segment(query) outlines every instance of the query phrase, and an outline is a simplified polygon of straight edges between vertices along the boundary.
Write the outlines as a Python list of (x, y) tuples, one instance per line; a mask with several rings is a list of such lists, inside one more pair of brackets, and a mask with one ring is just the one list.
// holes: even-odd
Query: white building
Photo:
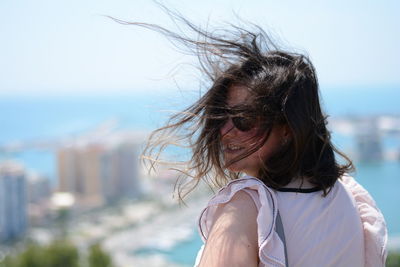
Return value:
[(15, 162), (0, 163), (0, 242), (14, 239), (20, 237), (25, 233), (27, 226), (27, 210), (26, 187), (26, 175), (23, 167)]

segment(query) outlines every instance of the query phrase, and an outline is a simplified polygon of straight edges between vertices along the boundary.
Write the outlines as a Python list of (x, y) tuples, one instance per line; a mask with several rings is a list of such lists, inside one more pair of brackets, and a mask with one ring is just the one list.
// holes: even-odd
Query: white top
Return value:
[[(285, 260), (284, 245), (275, 230), (276, 217), (278, 210), (281, 216), (285, 235), (288, 263), (289, 267), (300, 266), (384, 266), (386, 255), (387, 230), (383, 216), (367, 191), (350, 176), (345, 176), (336, 182), (331, 191), (326, 197), (322, 197), (322, 191), (309, 193), (287, 192), (280, 192), (267, 187), (259, 179), (249, 176), (232, 181), (222, 188), (218, 192), (209, 202), (207, 206), (202, 212), (199, 219), (199, 232), (204, 242), (206, 242), (217, 206), (222, 203), (228, 203), (235, 193), (242, 190), (251, 196), (258, 210), (257, 220), (260, 267), (269, 266), (285, 266)], [(195, 266), (199, 263), (204, 245), (198, 253)]]

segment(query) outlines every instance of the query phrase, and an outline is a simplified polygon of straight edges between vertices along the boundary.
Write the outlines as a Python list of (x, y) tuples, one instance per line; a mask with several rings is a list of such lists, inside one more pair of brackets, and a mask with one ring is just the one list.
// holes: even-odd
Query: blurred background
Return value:
[[(153, 175), (148, 174), (138, 160), (148, 133), (163, 124), (172, 111), (178, 111), (199, 97), (201, 84), (195, 57), (181, 54), (174, 46), (157, 33), (131, 26), (120, 25), (105, 16), (111, 16), (123, 20), (155, 23), (174, 30), (174, 25), (155, 2), (142, 0), (88, 0), (52, 1), (1, 0), (0, 6), (0, 266), (192, 266), (202, 242), (197, 232), (197, 218), (212, 193), (201, 187), (188, 198), (186, 206), (179, 206), (171, 194), (177, 173), (164, 169)], [(350, 155), (355, 162), (357, 170), (353, 175), (372, 195), (385, 216), (389, 231), (389, 247), (393, 256), (400, 248), (400, 194), (396, 191), (400, 186), (400, 37), (398, 17), (400, 5), (396, 0), (375, 1), (365, 0), (325, 2), (317, 1), (239, 1), (229, 0), (179, 1), (162, 1), (169, 8), (176, 9), (196, 24), (204, 26), (221, 26), (223, 22), (236, 22), (238, 18), (258, 24), (274, 34), (283, 45), (308, 54), (317, 69), (323, 102), (336, 145)], [(400, 259), (392, 256), (390, 266), (400, 266)]]

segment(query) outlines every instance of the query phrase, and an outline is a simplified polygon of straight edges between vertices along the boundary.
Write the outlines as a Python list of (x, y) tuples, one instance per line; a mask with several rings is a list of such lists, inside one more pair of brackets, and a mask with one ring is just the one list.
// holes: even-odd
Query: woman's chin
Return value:
[(243, 171), (239, 168), (236, 168), (228, 167), (227, 169), (231, 172), (240, 172)]
[(241, 172), (245, 174), (250, 176), (257, 177), (257, 172), (253, 171), (255, 170), (250, 170), (244, 166), (240, 166), (242, 165), (235, 163), (226, 167), (226, 169), (232, 172), (236, 173)]
[(243, 165), (242, 167), (240, 163), (239, 165), (238, 162), (234, 162), (236, 163), (231, 164), (226, 167), (229, 171), (234, 172), (245, 172)]

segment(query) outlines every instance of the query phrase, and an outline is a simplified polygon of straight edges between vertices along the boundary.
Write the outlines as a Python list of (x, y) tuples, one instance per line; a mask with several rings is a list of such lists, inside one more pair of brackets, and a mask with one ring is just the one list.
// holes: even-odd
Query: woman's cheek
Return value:
[(240, 133), (239, 138), (242, 143), (249, 143), (247, 144), (253, 143), (257, 143), (255, 142), (259, 140), (262, 138), (258, 136), (259, 134), (258, 130), (256, 129), (255, 129), (248, 130), (250, 131)]

